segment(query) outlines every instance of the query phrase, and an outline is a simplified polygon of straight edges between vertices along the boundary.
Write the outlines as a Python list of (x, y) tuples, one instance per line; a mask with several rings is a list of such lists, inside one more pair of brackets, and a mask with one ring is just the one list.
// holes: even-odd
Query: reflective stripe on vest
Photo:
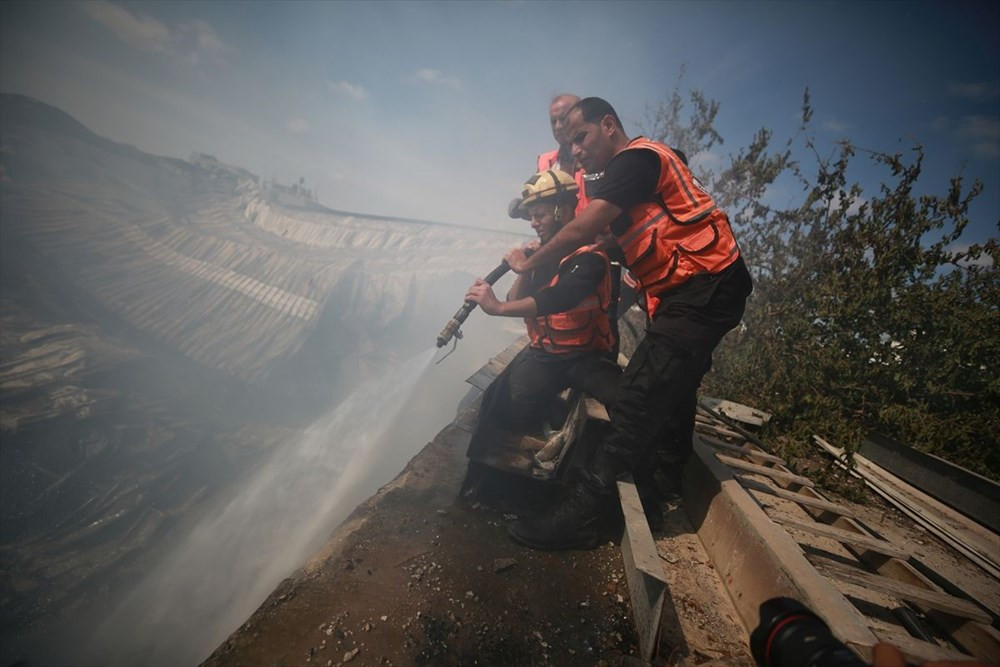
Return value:
[(575, 171), (574, 178), (579, 188), (577, 195), (578, 201), (575, 211), (575, 215), (579, 215), (588, 204), (589, 200), (586, 194), (584, 177), (585, 173), (582, 168)]
[[(727, 217), (679, 158), (668, 146), (639, 137), (633, 141), (623, 150), (648, 149), (656, 153), (660, 159), (660, 175), (656, 191), (658, 201), (647, 202), (631, 207), (629, 213), (631, 225), (616, 239), (625, 256), (625, 263), (641, 287), (650, 295), (658, 295), (682, 284), (695, 275), (720, 272), (738, 258), (739, 250)], [(659, 300), (650, 298), (650, 304), (658, 304)]]
[[(565, 312), (525, 319), (531, 346), (556, 354), (582, 350), (610, 351), (615, 343), (608, 315), (611, 290), (608, 255), (592, 246), (579, 249), (561, 261), (560, 266), (574, 256), (590, 251), (601, 257), (605, 265), (605, 273), (595, 292), (585, 298), (575, 306)], [(559, 277), (558, 271), (547, 286), (552, 287), (558, 283)]]

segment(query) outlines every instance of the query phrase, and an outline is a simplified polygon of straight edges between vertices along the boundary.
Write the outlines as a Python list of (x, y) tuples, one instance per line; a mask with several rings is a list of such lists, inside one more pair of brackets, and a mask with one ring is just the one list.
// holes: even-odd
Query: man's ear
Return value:
[(609, 114), (602, 117), (601, 122), (601, 126), (602, 130), (606, 136), (611, 136), (614, 132), (616, 128), (616, 124), (614, 118)]

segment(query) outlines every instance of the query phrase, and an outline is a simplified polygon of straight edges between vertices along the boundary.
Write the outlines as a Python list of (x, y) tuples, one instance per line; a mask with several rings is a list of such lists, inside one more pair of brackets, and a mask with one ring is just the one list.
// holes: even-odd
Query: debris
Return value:
[(360, 648), (355, 648), (345, 653), (342, 662), (346, 663), (352, 660), (357, 656), (360, 651)]
[(493, 572), (498, 573), (502, 572), (512, 567), (518, 563), (514, 558), (495, 558), (493, 562)]

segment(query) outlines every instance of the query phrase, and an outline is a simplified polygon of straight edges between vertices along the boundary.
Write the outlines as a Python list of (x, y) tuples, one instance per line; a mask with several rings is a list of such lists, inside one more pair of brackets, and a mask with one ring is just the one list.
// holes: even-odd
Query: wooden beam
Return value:
[[(930, 620), (949, 634), (953, 641), (971, 655), (991, 663), (1000, 664), (1000, 633), (993, 626), (966, 619), (959, 619), (917, 604)], [(916, 570), (907, 559), (876, 557), (872, 558), (870, 552), (861, 552), (849, 546), (850, 550), (872, 569), (880, 574), (931, 590), (940, 590), (928, 578)], [(894, 503), (891, 495), (881, 491), (878, 486), (866, 481), (869, 487), (903, 512), (922, 525), (922, 515), (904, 505)], [(835, 447), (818, 436), (814, 436), (814, 443), (834, 455), (836, 461), (843, 467), (848, 468), (842, 459), (844, 451)], [(955, 590), (984, 609), (985, 605), (974, 601), (973, 596), (955, 586)], [(840, 517), (835, 524), (846, 523), (850, 520)], [(802, 489), (803, 493), (817, 493), (812, 489)], [(859, 473), (852, 471), (855, 476), (864, 479)]]
[(746, 448), (722, 442), (712, 438), (702, 438), (703, 442), (716, 449), (734, 453), (743, 456), (749, 457), (762, 462), (768, 462), (780, 464), (784, 464), (784, 460), (779, 457), (760, 451)]
[(716, 456), (720, 461), (733, 468), (765, 476), (774, 479), (807, 487), (811, 487), (815, 484), (809, 479), (789, 472), (750, 463), (731, 457), (716, 453)]
[(818, 570), (842, 581), (891, 595), (901, 600), (916, 603), (955, 616), (987, 624), (992, 620), (990, 616), (968, 601), (944, 593), (906, 584), (888, 577), (877, 575), (824, 558), (806, 556)]
[(746, 440), (742, 435), (730, 429), (710, 423), (700, 422), (696, 422), (695, 429), (702, 431), (708, 431), (722, 437), (742, 440)]
[(803, 506), (817, 509), (843, 516), (853, 517), (854, 513), (849, 509), (841, 505), (822, 499), (801, 493), (795, 493), (779, 487), (772, 487), (744, 476), (736, 475), (737, 479), (745, 488), (789, 500)]
[(879, 553), (899, 558), (907, 558), (909, 554), (906, 550), (895, 546), (888, 541), (866, 536), (817, 522), (801, 522), (790, 518), (780, 517), (771, 517), (775, 523), (791, 528), (816, 535), (833, 539), (845, 544), (853, 545)]
[(656, 546), (651, 534), (637, 490), (633, 482), (629, 480), (617, 482), (620, 502), (624, 517), (625, 533), (621, 542), (621, 548), (634, 619), (638, 635), (642, 660), (651, 662), (657, 649), (661, 617), (666, 588), (666, 579)]
[(755, 426), (761, 426), (766, 423), (771, 419), (772, 414), (742, 404), (723, 399), (703, 396), (700, 401), (702, 405), (706, 407), (721, 413), (732, 419)]
[[(990, 538), (969, 530), (968, 520), (952, 510), (950, 514), (942, 510), (943, 505), (901, 480), (898, 485), (890, 479), (891, 473), (875, 470), (876, 466), (862, 457), (854, 456), (856, 466), (851, 472), (884, 499), (922, 526), (964, 555), (996, 578), (1000, 579), (1000, 564), (996, 559), (1000, 549), (1000, 542), (995, 534)], [(814, 434), (813, 439), (818, 446), (834, 456), (840, 467), (848, 468), (843, 450), (832, 445)], [(980, 526), (980, 530), (987, 530)]]

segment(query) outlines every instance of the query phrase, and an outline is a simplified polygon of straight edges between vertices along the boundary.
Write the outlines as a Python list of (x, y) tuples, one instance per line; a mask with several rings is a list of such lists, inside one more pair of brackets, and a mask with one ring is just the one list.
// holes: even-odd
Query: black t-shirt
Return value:
[(623, 210), (623, 214), (610, 224), (613, 234), (619, 235), (625, 232), (631, 223), (627, 212), (633, 205), (657, 200), (656, 188), (660, 175), (660, 156), (650, 149), (632, 149), (621, 152), (610, 161), (602, 177), (597, 183), (592, 199), (603, 199)]
[(566, 261), (558, 268), (559, 280), (555, 286), (547, 287), (555, 273), (554, 267), (534, 271), (529, 280), (528, 292), (536, 301), (538, 317), (568, 311), (596, 291), (605, 274), (606, 268), (604, 259), (596, 253), (588, 252), (577, 255)]
[[(591, 198), (605, 200), (624, 210), (622, 215), (610, 224), (614, 235), (622, 235), (632, 223), (627, 211), (634, 205), (660, 200), (656, 191), (660, 176), (660, 156), (650, 149), (638, 148), (623, 151), (613, 157)], [(729, 267), (718, 274), (699, 274), (664, 293), (654, 294), (666, 302), (698, 306), (703, 305), (711, 299), (720, 282), (737, 281), (741, 284), (735, 289), (750, 291), (746, 284), (750, 278), (741, 259), (738, 267)]]

